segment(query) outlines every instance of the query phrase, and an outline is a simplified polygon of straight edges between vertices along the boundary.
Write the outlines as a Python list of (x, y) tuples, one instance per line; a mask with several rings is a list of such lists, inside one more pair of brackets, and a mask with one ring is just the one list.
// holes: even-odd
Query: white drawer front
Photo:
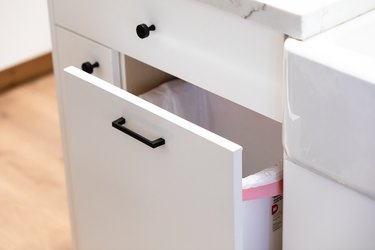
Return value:
[[(64, 110), (67, 135), (68, 161), (68, 177), (71, 183), (74, 227), (78, 236), (78, 249), (184, 250), (205, 250), (209, 249), (242, 250), (241, 193), (241, 147), (229, 141), (196, 126), (141, 99), (109, 84), (74, 67), (68, 67), (64, 73), (64, 96), (69, 98)], [(165, 140), (165, 144), (154, 149), (113, 127), (110, 123), (120, 117), (125, 117), (127, 121), (125, 126), (151, 139), (161, 137)]]
[(73, 66), (80, 68), (83, 63), (87, 62), (93, 64), (96, 62), (100, 65), (93, 68), (92, 74), (106, 81), (108, 81), (119, 87), (121, 86), (120, 73), (120, 60), (119, 53), (112, 50), (104, 46), (59, 27), (56, 27), (56, 45), (57, 55), (59, 59), (59, 70), (63, 71), (64, 67)]
[[(131, 0), (123, 1), (117, 0), (109, 1), (99, 0), (94, 2), (87, 0), (76, 1), (70, 0), (53, 0), (55, 22), (98, 42), (185, 80), (276, 120), (281, 121), (281, 98), (283, 34), (270, 30), (263, 26), (219, 10), (198, 2), (189, 0)], [(147, 39), (139, 39), (136, 33), (136, 26), (143, 23), (149, 25), (154, 24), (156, 28)]]

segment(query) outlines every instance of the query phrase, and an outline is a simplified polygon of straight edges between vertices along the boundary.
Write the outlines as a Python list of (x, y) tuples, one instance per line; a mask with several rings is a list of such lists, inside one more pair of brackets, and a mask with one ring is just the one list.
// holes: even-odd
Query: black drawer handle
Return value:
[(165, 140), (163, 138), (159, 138), (152, 141), (127, 128), (123, 126), (126, 122), (125, 118), (121, 117), (120, 118), (112, 122), (112, 126), (117, 129), (140, 141), (149, 146), (153, 148), (155, 148), (165, 144)]
[(156, 28), (155, 25), (152, 25), (148, 26), (145, 24), (141, 24), (136, 27), (136, 31), (139, 38), (143, 39), (148, 37), (150, 35), (150, 31), (155, 31)]
[(87, 73), (92, 74), (94, 70), (94, 68), (96, 68), (100, 66), (98, 62), (91, 63), (89, 62), (84, 62), (83, 64), (82, 62), (81, 69)]

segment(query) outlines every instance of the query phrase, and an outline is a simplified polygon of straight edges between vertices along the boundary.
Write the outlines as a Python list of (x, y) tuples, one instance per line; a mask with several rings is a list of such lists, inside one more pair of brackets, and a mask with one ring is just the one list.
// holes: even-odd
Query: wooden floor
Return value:
[(66, 192), (59, 132), (58, 116), (52, 75), (46, 75), (29, 83), (7, 91), (0, 94), (0, 250), (62, 250), (71, 249), (70, 233)]

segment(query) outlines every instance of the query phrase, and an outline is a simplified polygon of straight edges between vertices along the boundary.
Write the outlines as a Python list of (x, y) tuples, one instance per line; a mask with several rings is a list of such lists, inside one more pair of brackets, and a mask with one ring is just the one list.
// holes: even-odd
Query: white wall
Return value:
[(44, 54), (50, 52), (51, 48), (48, 14), (47, 4), (47, 0), (0, 0), (0, 71), (11, 67), (29, 60)]

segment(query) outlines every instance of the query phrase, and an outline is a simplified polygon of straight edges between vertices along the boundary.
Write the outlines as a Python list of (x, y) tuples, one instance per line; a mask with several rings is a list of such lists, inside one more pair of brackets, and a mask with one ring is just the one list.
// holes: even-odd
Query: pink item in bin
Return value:
[(281, 180), (274, 183), (254, 188), (243, 189), (243, 201), (259, 199), (269, 197), (280, 195), (283, 193), (283, 180)]

